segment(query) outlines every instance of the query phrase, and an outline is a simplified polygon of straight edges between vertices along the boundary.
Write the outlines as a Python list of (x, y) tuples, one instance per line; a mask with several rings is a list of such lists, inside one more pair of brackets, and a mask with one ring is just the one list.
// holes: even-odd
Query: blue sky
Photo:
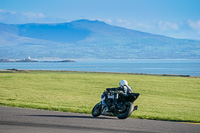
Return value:
[(150, 33), (163, 35), (172, 37), (177, 38), (182, 38), (200, 40), (200, 0), (0, 0), (0, 22), (3, 23), (15, 24), (28, 23), (51, 23), (68, 22), (79, 19), (100, 20), (112, 25), (118, 26)]

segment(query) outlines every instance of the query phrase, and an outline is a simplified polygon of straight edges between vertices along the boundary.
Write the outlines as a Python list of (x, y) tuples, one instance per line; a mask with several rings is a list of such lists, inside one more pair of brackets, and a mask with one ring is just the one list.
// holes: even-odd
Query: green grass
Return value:
[(100, 97), (102, 93), (106, 88), (113, 87), (118, 87), (120, 80), (125, 79), (129, 82), (129, 84), (133, 89), (133, 91), (141, 94), (134, 104), (139, 106), (139, 110), (132, 113), (131, 117), (147, 119), (166, 120), (177, 121), (196, 122), (200, 122), (200, 78), (182, 77), (153, 76), (149, 75), (114, 74), (104, 73), (95, 73), (73, 72), (59, 72), (37, 71), (31, 71), (28, 73), (0, 73), (0, 105), (29, 108), (63, 111), (69, 112), (90, 113), (94, 105), (101, 100)]

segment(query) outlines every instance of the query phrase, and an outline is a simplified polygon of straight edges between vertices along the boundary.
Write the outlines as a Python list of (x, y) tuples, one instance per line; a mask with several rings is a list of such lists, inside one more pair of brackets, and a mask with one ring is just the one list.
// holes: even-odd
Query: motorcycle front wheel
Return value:
[(102, 103), (100, 102), (96, 104), (93, 109), (92, 112), (93, 117), (98, 117), (101, 113), (102, 107)]
[(119, 110), (117, 116), (119, 119), (125, 119), (130, 116), (133, 111), (133, 104), (131, 102), (127, 102), (123, 105), (122, 109)]

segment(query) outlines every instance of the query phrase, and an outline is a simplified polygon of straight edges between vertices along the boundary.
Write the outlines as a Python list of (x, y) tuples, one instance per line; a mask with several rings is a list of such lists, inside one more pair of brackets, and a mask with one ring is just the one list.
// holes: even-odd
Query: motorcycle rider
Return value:
[[(128, 87), (128, 82), (125, 80), (121, 80), (119, 84), (120, 87), (118, 88), (121, 90), (123, 90), (123, 94), (121, 91), (119, 95), (126, 95), (130, 93), (133, 93), (132, 89), (129, 85)], [(104, 109), (106, 105), (106, 102), (105, 101), (107, 97), (107, 94), (105, 90), (101, 96), (102, 103), (103, 107), (102, 105), (103, 109)]]
[(132, 89), (129, 85), (128, 87), (128, 82), (125, 80), (121, 80), (119, 84), (121, 88), (125, 89), (123, 90), (126, 95), (129, 93), (133, 93)]

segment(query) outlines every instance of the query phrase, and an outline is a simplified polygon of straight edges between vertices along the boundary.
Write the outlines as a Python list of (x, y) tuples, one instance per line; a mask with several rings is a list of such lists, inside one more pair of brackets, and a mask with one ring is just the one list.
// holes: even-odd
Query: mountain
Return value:
[(99, 59), (178, 59), (182, 58), (187, 59), (200, 59), (200, 41), (195, 40), (179, 39), (137, 31), (115, 26), (110, 25), (100, 21), (78, 20), (66, 23), (44, 24), (33, 23), (27, 24), (6, 24), (0, 23), (0, 58), (22, 58), (30, 56), (33, 58), (51, 57), (68, 58), (82, 58), (86, 59), (90, 58)]

